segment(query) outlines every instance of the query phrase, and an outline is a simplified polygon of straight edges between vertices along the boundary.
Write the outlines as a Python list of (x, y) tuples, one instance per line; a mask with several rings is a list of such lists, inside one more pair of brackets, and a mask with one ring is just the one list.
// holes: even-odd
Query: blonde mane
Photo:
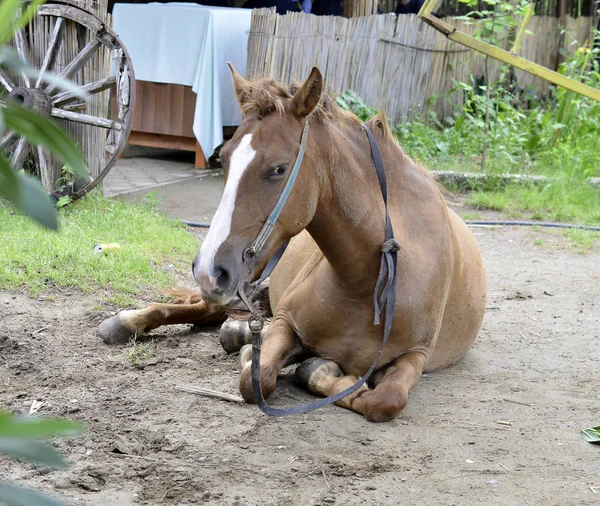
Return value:
[[(243, 115), (245, 116), (253, 113), (263, 117), (274, 112), (283, 115), (291, 115), (291, 100), (300, 87), (301, 83), (293, 83), (287, 86), (271, 78), (266, 78), (250, 82), (246, 81), (244, 88), (238, 91), (238, 98)], [(360, 126), (361, 122), (357, 116), (350, 112), (339, 107), (332, 96), (324, 93), (321, 97), (318, 106), (312, 114), (318, 121), (329, 121), (341, 126), (347, 125)]]

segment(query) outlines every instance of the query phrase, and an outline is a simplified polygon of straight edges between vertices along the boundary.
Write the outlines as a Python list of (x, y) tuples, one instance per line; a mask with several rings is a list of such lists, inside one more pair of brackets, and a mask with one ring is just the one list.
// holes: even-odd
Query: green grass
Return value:
[(600, 233), (595, 233), (583, 230), (572, 229), (563, 232), (564, 235), (570, 239), (568, 246), (575, 250), (578, 253), (583, 254), (600, 245)]
[(474, 212), (470, 212), (466, 213), (460, 213), (461, 218), (464, 220), (481, 220), (485, 219), (478, 213)]
[(576, 180), (561, 179), (549, 184), (537, 186), (509, 185), (503, 190), (474, 192), (467, 198), (467, 203), (477, 209), (489, 209), (500, 211), (509, 216), (518, 216), (524, 219), (564, 222), (591, 225), (600, 225), (600, 189)]
[[(130, 203), (126, 201), (106, 199), (97, 192), (59, 211), (60, 233), (53, 233), (41, 228), (29, 219), (15, 212), (13, 208), (0, 201), (0, 289), (23, 289), (33, 296), (58, 287), (73, 287), (88, 292), (100, 289), (109, 291), (106, 301), (121, 306), (133, 303), (133, 295), (174, 284), (174, 270), (187, 272), (191, 261), (198, 249), (197, 241), (181, 224), (169, 220), (148, 205)], [(94, 245), (99, 243), (119, 243), (122, 249), (104, 254), (93, 254)], [(164, 269), (166, 264), (172, 264), (175, 269)]]
[[(550, 229), (546, 231), (548, 235), (543, 239), (538, 237), (534, 241), (534, 245), (547, 250), (554, 251), (558, 249), (567, 249), (579, 254), (584, 254), (599, 247), (600, 245), (600, 233), (577, 229), (555, 230)], [(558, 239), (555, 240), (550, 236), (554, 236)]]
[(135, 367), (143, 367), (156, 356), (157, 348), (154, 341), (143, 342), (139, 342), (134, 338), (132, 342), (133, 345), (131, 349), (126, 351), (127, 360)]
[(135, 298), (131, 295), (119, 292), (111, 292), (102, 297), (102, 302), (107, 304), (121, 308), (132, 308), (136, 306)]

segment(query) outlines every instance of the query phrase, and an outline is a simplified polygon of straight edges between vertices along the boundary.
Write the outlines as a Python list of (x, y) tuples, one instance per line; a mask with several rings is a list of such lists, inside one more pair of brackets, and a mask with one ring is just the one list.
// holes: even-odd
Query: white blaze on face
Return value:
[(229, 168), (228, 176), (223, 195), (216, 213), (213, 219), (207, 236), (200, 249), (200, 262), (197, 269), (197, 275), (206, 276), (213, 282), (214, 266), (214, 256), (220, 247), (229, 235), (239, 184), (243, 175), (257, 153), (251, 146), (252, 134), (246, 134), (232, 153)]

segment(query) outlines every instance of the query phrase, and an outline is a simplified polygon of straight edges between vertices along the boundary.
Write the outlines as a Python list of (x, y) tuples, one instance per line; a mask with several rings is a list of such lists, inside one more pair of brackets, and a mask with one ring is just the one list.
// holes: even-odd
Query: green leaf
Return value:
[(11, 39), (13, 31), (11, 25), (21, 4), (19, 0), (2, 0), (0, 3), (0, 45)]
[(55, 209), (51, 202), (50, 197), (36, 180), (28, 176), (14, 172), (11, 168), (8, 160), (0, 153), (0, 195), (10, 201), (25, 214), (29, 216), (42, 225), (52, 230), (58, 230), (58, 223)]
[(84, 428), (84, 424), (63, 419), (52, 419), (25, 417), (14, 417), (7, 414), (0, 414), (0, 437), (38, 438), (52, 436), (70, 436), (80, 433)]
[(33, 0), (27, 4), (27, 7), (24, 13), (18, 19), (15, 24), (15, 29), (20, 29), (26, 26), (33, 18), (37, 12), (40, 6), (44, 4), (46, 0)]
[(26, 461), (33, 462), (56, 468), (67, 467), (68, 463), (52, 448), (39, 442), (20, 438), (6, 438), (2, 437), (0, 440), (0, 453), (7, 455)]
[(59, 209), (66, 206), (67, 205), (71, 202), (71, 197), (67, 195), (59, 198), (56, 204), (56, 207)]
[(42, 145), (61, 158), (68, 165), (78, 177), (87, 182), (90, 178), (84, 161), (78, 149), (72, 140), (50, 119), (40, 115), (28, 109), (11, 102), (4, 111), (4, 117), (7, 128), (24, 137), (34, 145)]
[(587, 429), (581, 429), (584, 434), (585, 440), (590, 443), (599, 444), (600, 444), (600, 426), (599, 426)]
[(67, 504), (59, 500), (36, 491), (13, 485), (0, 481), (0, 503), (4, 504), (7, 506), (67, 506)]
[(39, 8), (46, 0), (34, 0), (28, 3), (24, 13), (20, 11), (22, 4), (21, 0), (3, 0), (0, 3), (0, 45), (1, 45), (11, 40), (15, 31), (22, 28), (28, 24), (36, 13)]

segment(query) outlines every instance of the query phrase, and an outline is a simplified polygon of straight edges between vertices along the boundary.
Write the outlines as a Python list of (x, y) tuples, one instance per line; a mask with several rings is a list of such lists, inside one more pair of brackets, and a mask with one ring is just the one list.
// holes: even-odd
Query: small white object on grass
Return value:
[(46, 403), (41, 401), (33, 400), (29, 411), (29, 415), (31, 415), (37, 413)]

